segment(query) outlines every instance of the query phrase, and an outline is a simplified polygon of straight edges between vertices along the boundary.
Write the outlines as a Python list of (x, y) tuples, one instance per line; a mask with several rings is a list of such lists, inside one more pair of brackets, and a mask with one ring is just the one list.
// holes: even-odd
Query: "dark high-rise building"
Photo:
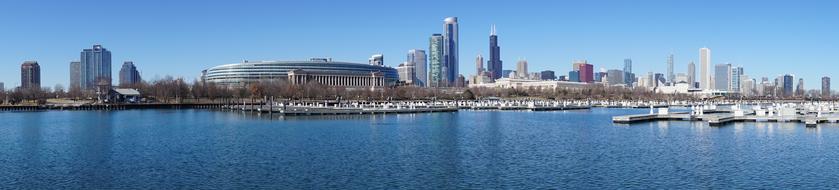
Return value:
[(111, 86), (112, 82), (111, 71), (111, 52), (99, 45), (95, 45), (90, 49), (85, 49), (81, 52), (80, 61), (81, 65), (80, 66), (81, 71), (80, 74), (80, 88), (89, 90), (93, 89), (97, 86)]
[(822, 97), (830, 97), (831, 95), (830, 81), (830, 77), (829, 77), (826, 76), (821, 78), (821, 91)]
[(541, 79), (542, 80), (556, 80), (555, 72), (550, 70), (540, 71)]
[(139, 72), (136, 67), (133, 63), (132, 61), (125, 61), (119, 73), (119, 78), (120, 86), (124, 87), (133, 85), (141, 83), (142, 80)]
[(665, 74), (659, 73), (655, 73), (654, 76), (654, 86), (658, 87), (660, 85), (658, 84), (662, 84), (666, 83), (666, 79), (664, 75)]
[(70, 64), (70, 84), (69, 89), (79, 89), (81, 88), (80, 84), (81, 80), (81, 63), (78, 61), (72, 61)]
[(490, 48), (490, 55), (487, 66), (489, 69), (490, 76), (493, 80), (505, 77), (502, 72), (503, 68), (503, 63), (500, 59), (500, 48), (498, 45), (498, 39), (495, 26), (493, 25), (491, 29), (489, 50)]
[(783, 96), (788, 97), (793, 95), (794, 91), (793, 87), (794, 81), (794, 76), (787, 74), (782, 77), (783, 81), (780, 81), (783, 87)]
[(41, 80), (40, 71), (40, 67), (37, 61), (25, 61), (21, 66), (21, 88), (24, 89), (36, 88), (40, 88)]
[(455, 87), (466, 87), (466, 80), (464, 76), (462, 75), (458, 75), (458, 76), (455, 81), (454, 84)]
[(443, 50), (444, 60), (443, 64), (445, 77), (447, 84), (453, 84), (456, 80), (459, 75), (459, 35), (458, 31), (459, 29), (457, 17), (449, 17), (444, 19), (444, 33), (443, 37), (444, 41), (444, 46)]

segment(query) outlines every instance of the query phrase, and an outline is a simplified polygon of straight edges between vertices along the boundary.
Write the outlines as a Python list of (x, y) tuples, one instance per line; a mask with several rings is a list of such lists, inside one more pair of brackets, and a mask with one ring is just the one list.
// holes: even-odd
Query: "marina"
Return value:
[(765, 107), (758, 105), (750, 105), (745, 108), (739, 104), (730, 106), (719, 106), (714, 105), (694, 106), (690, 106), (688, 112), (671, 112), (669, 108), (650, 108), (649, 114), (642, 114), (615, 116), (611, 119), (615, 123), (628, 124), (668, 120), (697, 121), (706, 122), (711, 126), (721, 126), (729, 123), (744, 122), (790, 122), (803, 123), (808, 127), (817, 127), (819, 123), (834, 123), (839, 122), (839, 115), (837, 115), (837, 110), (834, 104), (820, 103), (807, 103), (805, 104), (775, 104)]

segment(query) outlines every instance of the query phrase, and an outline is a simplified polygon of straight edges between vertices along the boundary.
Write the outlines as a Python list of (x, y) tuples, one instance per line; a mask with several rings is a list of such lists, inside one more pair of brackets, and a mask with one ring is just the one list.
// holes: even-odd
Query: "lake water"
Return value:
[(13, 112), (0, 113), (0, 189), (115, 189), (138, 188), (163, 189), (179, 188), (248, 189), (252, 188), (293, 189), (541, 189), (547, 188), (566, 189), (682, 189), (779, 188), (784, 189), (839, 188), (839, 126), (831, 125), (809, 128), (793, 123), (750, 123), (711, 127), (696, 123), (678, 121), (622, 125), (611, 123), (611, 116), (649, 112), (643, 109), (595, 109), (583, 111), (540, 112), (486, 111), (398, 115), (277, 118), (237, 112), (201, 110), (160, 110)]

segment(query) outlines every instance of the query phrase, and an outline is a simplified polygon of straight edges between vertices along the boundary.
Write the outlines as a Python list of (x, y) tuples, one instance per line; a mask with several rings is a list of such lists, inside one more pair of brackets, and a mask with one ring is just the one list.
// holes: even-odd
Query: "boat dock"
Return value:
[(671, 113), (667, 108), (658, 108), (658, 113), (654, 113), (655, 109), (651, 109), (650, 114), (643, 114), (615, 116), (611, 119), (615, 123), (627, 124), (668, 120), (695, 121), (701, 121), (706, 122), (711, 126), (721, 126), (729, 123), (742, 122), (794, 122), (803, 123), (808, 127), (815, 127), (820, 123), (835, 123), (839, 122), (839, 116), (836, 111), (829, 109), (822, 109), (811, 107), (792, 106), (772, 107), (765, 109), (758, 107), (751, 109), (741, 109), (739, 105), (735, 105), (729, 110), (704, 110), (708, 107), (699, 108), (694, 106), (689, 112), (675, 112)]

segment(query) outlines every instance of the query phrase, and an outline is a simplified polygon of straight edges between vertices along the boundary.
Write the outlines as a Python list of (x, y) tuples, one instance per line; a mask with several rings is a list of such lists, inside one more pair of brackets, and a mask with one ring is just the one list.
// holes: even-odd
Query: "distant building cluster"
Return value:
[[(716, 96), (739, 97), (771, 97), (775, 98), (798, 97), (833, 97), (829, 76), (821, 77), (821, 89), (808, 91), (805, 87), (804, 79), (791, 74), (783, 74), (772, 79), (765, 77), (758, 80), (749, 76), (744, 67), (728, 63), (713, 63), (711, 49), (704, 47), (699, 49), (698, 65), (692, 60), (688, 62), (686, 72), (675, 72), (676, 58), (672, 52), (663, 58), (665, 73), (633, 71), (633, 61), (630, 57), (623, 60), (623, 68), (595, 70), (595, 65), (584, 59), (571, 61), (569, 71), (551, 70), (532, 71), (528, 59), (518, 59), (513, 68), (504, 69), (496, 25), (490, 25), (488, 55), (479, 53), (474, 60), (474, 74), (466, 77), (459, 71), (459, 23), (457, 17), (443, 18), (443, 31), (429, 35), (427, 49), (409, 49), (405, 58), (395, 69), (386, 65), (384, 54), (374, 54), (368, 60), (368, 64), (333, 61), (329, 58), (314, 58), (308, 61), (270, 61), (244, 62), (217, 66), (202, 71), (201, 81), (230, 86), (244, 86), (252, 83), (269, 80), (283, 80), (295, 84), (319, 83), (323, 85), (356, 88), (379, 88), (399, 86), (411, 86), (441, 88), (479, 87), (492, 88), (584, 88), (598, 85), (613, 88), (630, 88), (670, 94), (686, 94), (710, 97)], [(70, 61), (70, 89), (91, 90), (102, 92), (112, 87), (111, 52), (99, 44), (82, 50), (78, 61)], [(25, 61), (21, 66), (21, 79), (20, 88), (41, 88), (40, 66), (37, 61)], [(125, 61), (119, 71), (119, 86), (131, 86), (142, 83), (142, 77), (133, 61)], [(0, 82), (0, 90), (5, 87)]]
[[(100, 45), (95, 45), (89, 49), (82, 49), (79, 61), (71, 61), (69, 65), (69, 88), (72, 90), (99, 90), (98, 88), (104, 88), (103, 93), (106, 93), (112, 86), (111, 79), (111, 52)], [(21, 80), (19, 88), (26, 89), (41, 88), (41, 67), (39, 63), (34, 61), (24, 61), (21, 65)], [(130, 61), (126, 61), (120, 73), (120, 81), (121, 85), (137, 84), (142, 82), (139, 72), (134, 64)]]

